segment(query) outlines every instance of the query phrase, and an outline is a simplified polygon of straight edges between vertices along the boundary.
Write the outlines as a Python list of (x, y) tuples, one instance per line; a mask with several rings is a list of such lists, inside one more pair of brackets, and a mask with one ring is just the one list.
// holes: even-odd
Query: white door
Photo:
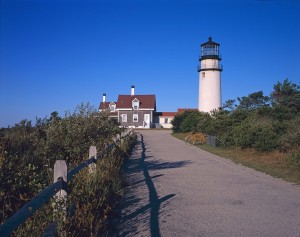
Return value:
[(150, 128), (150, 114), (144, 114), (144, 118), (143, 125), (144, 123), (144, 128)]

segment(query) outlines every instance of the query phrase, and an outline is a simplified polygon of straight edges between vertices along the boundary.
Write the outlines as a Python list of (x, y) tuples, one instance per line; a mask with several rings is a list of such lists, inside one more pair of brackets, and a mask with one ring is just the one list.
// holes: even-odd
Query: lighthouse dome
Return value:
[(213, 41), (212, 42), (212, 37), (209, 37), (208, 41), (202, 44), (201, 45), (201, 56), (200, 60), (211, 58), (211, 59), (215, 58), (214, 59), (222, 60), (221, 59), (219, 55), (219, 48), (220, 44)]

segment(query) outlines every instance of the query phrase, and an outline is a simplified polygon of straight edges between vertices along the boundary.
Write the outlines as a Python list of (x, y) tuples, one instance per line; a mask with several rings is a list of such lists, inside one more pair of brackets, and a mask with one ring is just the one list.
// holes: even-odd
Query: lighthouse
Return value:
[(200, 63), (198, 68), (199, 76), (199, 93), (198, 110), (202, 112), (210, 112), (221, 107), (222, 103), (221, 94), (221, 77), (222, 65), (220, 64), (221, 58), (219, 52), (220, 43), (213, 42), (211, 37), (209, 37), (208, 41), (202, 44), (201, 45), (201, 55), (199, 59)]

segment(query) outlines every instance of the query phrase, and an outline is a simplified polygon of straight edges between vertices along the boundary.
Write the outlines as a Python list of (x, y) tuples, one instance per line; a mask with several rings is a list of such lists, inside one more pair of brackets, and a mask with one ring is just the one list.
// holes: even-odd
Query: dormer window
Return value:
[(134, 110), (138, 110), (139, 108), (139, 103), (140, 103), (138, 99), (135, 98), (132, 102), (132, 107)]
[(111, 102), (109, 106), (111, 112), (115, 112), (116, 108), (116, 104), (113, 102)]

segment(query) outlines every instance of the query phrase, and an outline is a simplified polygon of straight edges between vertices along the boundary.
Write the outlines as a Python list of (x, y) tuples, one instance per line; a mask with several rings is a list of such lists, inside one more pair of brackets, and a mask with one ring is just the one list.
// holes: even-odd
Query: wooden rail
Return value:
[(114, 142), (105, 147), (102, 151), (97, 154), (95, 146), (91, 146), (89, 150), (89, 159), (83, 162), (73, 169), (67, 173), (67, 165), (65, 160), (57, 160), (54, 166), (54, 183), (46, 188), (40, 192), (38, 196), (33, 199), (26, 204), (17, 212), (3, 223), (0, 227), (0, 237), (7, 237), (19, 226), (28, 218), (33, 215), (35, 211), (39, 209), (45, 203), (49, 200), (54, 197), (58, 207), (57, 210), (65, 212), (62, 216), (66, 216), (66, 210), (67, 190), (68, 182), (71, 181), (75, 174), (87, 167), (89, 167), (89, 172), (91, 173), (95, 172), (96, 168), (96, 164), (97, 160), (101, 158), (105, 153), (114, 147), (120, 145), (121, 142), (132, 134), (132, 130), (127, 130), (129, 131), (122, 132), (120, 136), (119, 133), (116, 138), (113, 138)]

